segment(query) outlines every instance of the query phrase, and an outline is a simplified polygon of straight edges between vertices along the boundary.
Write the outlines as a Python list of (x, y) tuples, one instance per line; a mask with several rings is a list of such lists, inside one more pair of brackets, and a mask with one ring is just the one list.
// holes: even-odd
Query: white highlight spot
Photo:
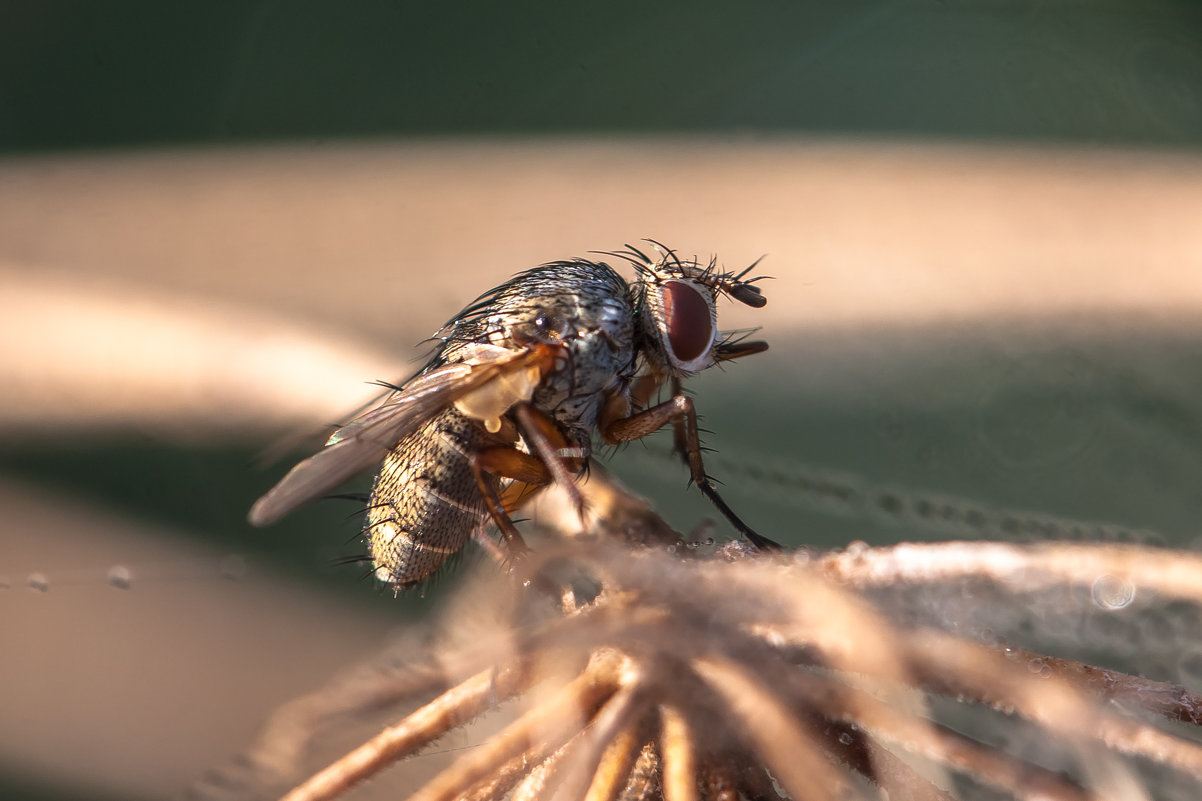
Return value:
[(112, 586), (119, 589), (128, 589), (132, 586), (133, 576), (132, 571), (127, 567), (123, 565), (114, 565), (109, 570), (107, 574), (107, 582)]
[(1091, 590), (1093, 602), (1100, 608), (1107, 610), (1116, 610), (1125, 608), (1133, 602), (1136, 592), (1135, 585), (1123, 578), (1110, 574), (1103, 574), (1094, 581)]
[(393, 521), (387, 521), (379, 524), (374, 527), (372, 531), (372, 539), (379, 545), (389, 545), (395, 542), (401, 532)]

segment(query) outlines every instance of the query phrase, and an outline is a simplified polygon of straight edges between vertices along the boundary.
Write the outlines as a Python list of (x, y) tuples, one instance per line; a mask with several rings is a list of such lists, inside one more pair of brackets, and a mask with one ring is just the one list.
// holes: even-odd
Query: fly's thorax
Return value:
[[(634, 304), (630, 287), (618, 273), (603, 263), (576, 260), (549, 264), (521, 274), (469, 307), (471, 315), (462, 316), (448, 327), (454, 333), (442, 355), (448, 361), (463, 360), (482, 345), (518, 351), (537, 345), (550, 345), (561, 349), (553, 367), (543, 373), (529, 398), (535, 407), (549, 415), (579, 444), (586, 444), (604, 398), (625, 388), (635, 367), (635, 341)], [(484, 400), (498, 404), (503, 400), (499, 394)]]
[(580, 445), (586, 445), (602, 405), (608, 396), (625, 388), (633, 372), (635, 362), (633, 314), (631, 306), (624, 299), (593, 298), (587, 303), (574, 304), (559, 318), (565, 322), (561, 341), (565, 355), (553, 371), (546, 375), (532, 399), (534, 405), (554, 419)]

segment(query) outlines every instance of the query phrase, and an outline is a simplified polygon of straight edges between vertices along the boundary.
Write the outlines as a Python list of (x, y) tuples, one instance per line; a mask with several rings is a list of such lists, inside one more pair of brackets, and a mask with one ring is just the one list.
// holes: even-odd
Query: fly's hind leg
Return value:
[[(568, 492), (583, 521), (584, 517), (584, 502), (570, 471), (579, 472), (585, 456), (567, 447), (567, 441), (552, 420), (526, 403), (518, 403), (514, 411), (524, 437), (534, 453), (527, 453), (511, 446), (495, 446), (484, 448), (471, 457), (470, 464), (477, 485), (490, 516), (498, 527), (512, 555), (518, 558), (530, 551), (509, 515), (518, 504), (528, 499), (533, 492), (552, 482), (559, 484)], [(516, 495), (504, 496), (489, 476), (512, 479), (526, 485), (526, 489)]]
[(495, 482), (489, 480), (490, 476), (509, 478), (530, 485), (540, 486), (549, 483), (552, 478), (551, 473), (538, 458), (509, 446), (494, 446), (480, 450), (471, 457), (470, 464), (477, 486), (485, 502), (488, 513), (502, 534), (511, 556), (519, 558), (530, 551), (510, 517), (508, 509)]
[(739, 532), (756, 547), (762, 550), (780, 550), (780, 544), (757, 533), (741, 520), (720, 496), (706, 473), (702, 459), (696, 414), (692, 398), (678, 392), (672, 399), (632, 415), (609, 422), (603, 428), (603, 437), (607, 442), (614, 443), (636, 440), (653, 433), (669, 423), (673, 424), (676, 447), (680, 450), (689, 469), (691, 480)]

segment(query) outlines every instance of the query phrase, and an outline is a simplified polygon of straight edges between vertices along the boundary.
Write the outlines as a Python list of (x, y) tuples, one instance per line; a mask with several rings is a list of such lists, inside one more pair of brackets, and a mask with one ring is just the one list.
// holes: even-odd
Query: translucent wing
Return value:
[(248, 515), (250, 524), (262, 526), (275, 522), (306, 501), (322, 494), (376, 463), (400, 440), (416, 430), (431, 417), (457, 401), (499, 379), (533, 369), (547, 371), (555, 358), (554, 347), (543, 345), (519, 351), (484, 345), (471, 352), (468, 361), (445, 365), (415, 377), (400, 390), (391, 394), (381, 405), (363, 414), (334, 433), (324, 449), (294, 466), (279, 482), (253, 505)]

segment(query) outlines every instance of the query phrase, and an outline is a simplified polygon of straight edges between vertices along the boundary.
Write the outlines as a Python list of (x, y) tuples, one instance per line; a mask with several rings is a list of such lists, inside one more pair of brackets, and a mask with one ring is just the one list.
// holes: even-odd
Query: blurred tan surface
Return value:
[(525, 266), (653, 237), (687, 253), (717, 254), (730, 266), (767, 254), (764, 269), (777, 277), (770, 306), (756, 321), (773, 327), (859, 325), (867, 321), (926, 322), (994, 314), (1036, 315), (1129, 310), (1164, 314), (1202, 304), (1202, 160), (1188, 155), (833, 142), (717, 142), (703, 141), (437, 143), (34, 159), (0, 163), (0, 256), (10, 269), (99, 276), (211, 299), (235, 300), (407, 344), (427, 334), (473, 295)]
[[(526, 266), (653, 237), (689, 254), (716, 255), (732, 267), (766, 254), (768, 308), (724, 312), (725, 326), (763, 325), (775, 338), (829, 330), (970, 326), (981, 321), (1141, 320), (1140, 325), (1193, 325), (1202, 306), (1202, 161), (1187, 155), (831, 142), (549, 142), (435, 143), (46, 158), (0, 162), (0, 321), (8, 386), (0, 402), (0, 423), (81, 422), (75, 407), (111, 423), (138, 393), (161, 421), (234, 428), (241, 422), (320, 420), (358, 403), (366, 393), (349, 380), (400, 379), (412, 369), (416, 344), (473, 297)], [(64, 400), (64, 387), (98, 396)]]
[[(7, 587), (0, 596), (0, 642), (4, 648), (0, 687), (0, 766), (68, 788), (84, 788), (125, 798), (169, 798), (207, 769), (226, 760), (246, 745), (270, 710), (375, 650), (396, 621), (314, 595), (233, 554), (195, 543), (172, 532), (23, 484), (0, 481), (0, 507), (5, 511), (1, 565)], [(127, 590), (107, 583), (110, 573), (131, 578)], [(29, 587), (29, 576), (45, 576), (45, 589)]]
[[(522, 268), (650, 237), (736, 268), (766, 253), (768, 307), (724, 311), (723, 327), (763, 325), (777, 355), (823, 331), (950, 329), (1088, 320), (1092, 326), (1195, 327), (1202, 307), (1202, 159), (1187, 155), (872, 143), (668, 141), (631, 142), (549, 141), (304, 147), (238, 151), (49, 157), (0, 163), (0, 369), (0, 429), (10, 438), (47, 424), (82, 431), (139, 422), (173, 434), (245, 436), (247, 428), (322, 423), (363, 396), (362, 380), (403, 377), (412, 367), (413, 346), (472, 298)], [(387, 624), (294, 595), (283, 584), (165, 581), (123, 592), (104, 586), (100, 576), (111, 563), (192, 562), (201, 557), (166, 533), (44, 496), (22, 485), (0, 487), (6, 520), (0, 568), (15, 586), (0, 595), (0, 644), (6, 652), (0, 701), (8, 724), (0, 728), (0, 761), (130, 798), (162, 798), (242, 747), (268, 707), (320, 683), (340, 661), (369, 650)], [(39, 593), (22, 586), (27, 571), (85, 567), (98, 578), (77, 588)]]

